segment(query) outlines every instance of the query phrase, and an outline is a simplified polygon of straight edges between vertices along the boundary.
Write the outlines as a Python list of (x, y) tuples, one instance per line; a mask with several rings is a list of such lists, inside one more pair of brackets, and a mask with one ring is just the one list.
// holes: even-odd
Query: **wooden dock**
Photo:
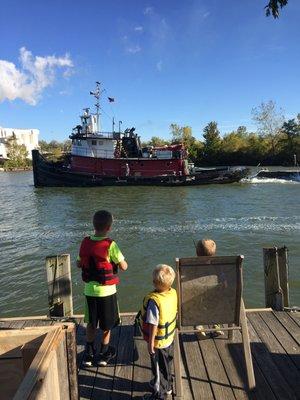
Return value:
[[(185, 400), (196, 399), (235, 400), (250, 399), (269, 400), (300, 399), (300, 313), (290, 313), (278, 311), (249, 310), (247, 314), (252, 353), (257, 387), (255, 392), (249, 393), (246, 388), (246, 378), (240, 333), (235, 332), (233, 341), (229, 342), (226, 336), (198, 340), (194, 334), (183, 334), (181, 343), (184, 396)], [(149, 392), (147, 384), (151, 376), (148, 357), (145, 344), (142, 340), (137, 340), (135, 349), (133, 338), (134, 334), (133, 315), (122, 316), (122, 325), (115, 329), (112, 336), (112, 343), (117, 349), (117, 355), (114, 361), (107, 367), (100, 367), (82, 368), (82, 362), (85, 339), (85, 329), (82, 318), (77, 318), (77, 356), (80, 399), (106, 400), (111, 399), (140, 399), (144, 393)], [(31, 318), (21, 319), (0, 319), (0, 329), (19, 329), (27, 327), (56, 324), (51, 320), (41, 317), (35, 319)]]

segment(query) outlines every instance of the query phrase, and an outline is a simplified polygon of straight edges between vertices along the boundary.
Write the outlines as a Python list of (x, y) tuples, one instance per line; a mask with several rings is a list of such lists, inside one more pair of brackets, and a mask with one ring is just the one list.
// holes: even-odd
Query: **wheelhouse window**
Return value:
[(96, 140), (92, 140), (92, 146), (96, 146), (97, 145), (97, 141)]

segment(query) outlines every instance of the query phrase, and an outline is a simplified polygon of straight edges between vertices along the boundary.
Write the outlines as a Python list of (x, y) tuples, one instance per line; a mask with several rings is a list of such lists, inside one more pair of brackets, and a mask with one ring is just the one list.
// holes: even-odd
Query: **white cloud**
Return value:
[(70, 75), (70, 70), (73, 66), (73, 63), (68, 53), (61, 57), (57, 57), (53, 55), (44, 57), (38, 56), (33, 57), (32, 53), (23, 46), (20, 50), (20, 68), (17, 68), (14, 63), (4, 60), (0, 60), (0, 103), (6, 99), (13, 101), (12, 100), (19, 98), (31, 105), (36, 105), (44, 89), (53, 84), (57, 67), (58, 68), (65, 68), (64, 73), (65, 77)]
[(145, 14), (143, 15), (152, 15), (154, 11), (154, 8), (152, 7), (147, 7), (145, 8), (143, 13)]
[(156, 68), (160, 73), (162, 70), (163, 62), (161, 60), (157, 62), (156, 64)]
[(126, 47), (126, 49), (125, 49), (127, 53), (134, 54), (135, 54), (141, 51), (142, 50), (140, 46), (138, 45), (134, 45)]
[(143, 26), (135, 26), (134, 29), (135, 33), (136, 32), (142, 33), (144, 29), (143, 30)]

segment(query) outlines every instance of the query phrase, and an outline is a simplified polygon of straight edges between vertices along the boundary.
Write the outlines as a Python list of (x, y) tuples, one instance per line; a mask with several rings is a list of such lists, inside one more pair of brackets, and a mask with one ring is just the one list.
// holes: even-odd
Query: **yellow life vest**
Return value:
[(149, 342), (149, 324), (146, 322), (147, 306), (150, 299), (155, 302), (159, 310), (159, 320), (154, 344), (155, 348), (161, 348), (168, 347), (173, 341), (176, 327), (177, 309), (177, 294), (175, 289), (171, 288), (166, 292), (161, 293), (157, 292), (151, 292), (144, 298), (143, 302), (143, 306), (139, 314), (139, 321), (142, 332), (145, 340)]

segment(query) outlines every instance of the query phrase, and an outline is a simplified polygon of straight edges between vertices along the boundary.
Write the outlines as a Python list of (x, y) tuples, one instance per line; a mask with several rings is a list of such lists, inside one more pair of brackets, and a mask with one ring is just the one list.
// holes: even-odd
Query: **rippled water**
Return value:
[(104, 208), (113, 212), (115, 220), (111, 236), (117, 241), (129, 264), (128, 272), (122, 273), (119, 297), (121, 311), (138, 310), (143, 295), (151, 288), (151, 271), (156, 264), (161, 262), (173, 264), (175, 257), (194, 256), (194, 241), (204, 237), (211, 237), (216, 241), (219, 255), (245, 254), (244, 287), (246, 306), (251, 307), (264, 305), (264, 292), (262, 250), (264, 246), (287, 245), (290, 255), (290, 279), (291, 301), (293, 305), (300, 305), (300, 248), (299, 244), (300, 222), (300, 183), (275, 180), (253, 181), (239, 184), (173, 188), (140, 187), (76, 188), (33, 188), (32, 172), (18, 173), (0, 173), (1, 200), (0, 225), (0, 283), (1, 287), (0, 302), (0, 316), (43, 314), (47, 313), (47, 293), (44, 262), (45, 256), (61, 253), (70, 253), (73, 264), (73, 290), (76, 312), (82, 312), (82, 285), (79, 271), (75, 268), (75, 260), (82, 237), (92, 232), (90, 221), (95, 210)]

